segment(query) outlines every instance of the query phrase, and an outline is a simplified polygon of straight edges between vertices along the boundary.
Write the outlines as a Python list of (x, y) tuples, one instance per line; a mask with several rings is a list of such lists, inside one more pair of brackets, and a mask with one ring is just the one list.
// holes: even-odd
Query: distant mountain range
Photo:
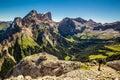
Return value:
[[(5, 25), (1, 22), (0, 21), (0, 25), (2, 24), (3, 26), (2, 27), (0, 26), (0, 52), (1, 61), (4, 65), (5, 61), (5, 59), (10, 60), (11, 63), (7, 62), (6, 64), (10, 66), (9, 67), (7, 71), (6, 69), (6, 73), (15, 64), (17, 63), (23, 58), (27, 56), (41, 52), (47, 52), (58, 57), (59, 59), (72, 60), (76, 60), (84, 62), (89, 61), (93, 60), (91, 59), (96, 59), (96, 56), (103, 58), (107, 61), (115, 60), (116, 59), (120, 59), (120, 23), (119, 21), (111, 23), (101, 24), (103, 23), (98, 23), (90, 19), (91, 20), (85, 20), (79, 17), (77, 18), (71, 18), (65, 17), (62, 21), (58, 22), (53, 22), (51, 12), (48, 12), (44, 14), (38, 13), (34, 10), (30, 11), (25, 17), (21, 18), (20, 17), (16, 17), (12, 23), (10, 22), (4, 22)], [(0, 72), (0, 76), (3, 77), (7, 74), (3, 74), (4, 70)], [(5, 67), (5, 66), (1, 67), (1, 69)]]
[(0, 23), (3, 22), (12, 23), (12, 21), (0, 21)]

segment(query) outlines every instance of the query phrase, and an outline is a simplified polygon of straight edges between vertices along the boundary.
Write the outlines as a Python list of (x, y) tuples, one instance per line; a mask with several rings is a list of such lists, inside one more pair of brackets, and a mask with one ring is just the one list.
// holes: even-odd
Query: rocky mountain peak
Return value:
[(24, 18), (36, 17), (37, 15), (37, 11), (35, 10), (33, 10), (29, 12)]
[(91, 19), (89, 19), (88, 22), (95, 22)]
[(74, 20), (83, 24), (84, 23), (88, 21), (86, 20), (85, 20), (80, 17), (73, 19)]
[(22, 18), (20, 17), (16, 17), (13, 22), (12, 24), (12, 28), (20, 26), (18, 27), (22, 27)]
[(72, 19), (68, 17), (67, 17), (62, 20), (63, 22), (68, 21), (72, 21)]
[(31, 11), (23, 18), (23, 22), (27, 21), (28, 23), (29, 21), (32, 22), (37, 19), (38, 19), (38, 16), (37, 11), (33, 10)]
[(65, 36), (68, 35), (73, 35), (73, 34), (75, 31), (75, 25), (71, 18), (66, 17), (66, 18), (63, 19), (60, 23), (58, 27), (58, 29), (61, 35)]
[(43, 14), (43, 16), (42, 16), (44, 20), (48, 19), (46, 20), (52, 20), (51, 12), (46, 12), (48, 13)]
[(67, 18), (65, 18), (60, 22), (59, 26), (61, 26), (65, 25), (66, 27), (69, 26), (73, 26), (74, 24), (74, 23), (71, 18), (65, 17)]
[(35, 10), (31, 10), (29, 14), (33, 15), (38, 13), (37, 12), (36, 10)]
[(23, 21), (23, 23), (26, 27), (31, 26), (35, 24), (39, 24), (39, 23), (44, 22), (47, 21), (45, 22), (49, 21), (47, 22), (52, 21), (52, 19), (51, 12), (48, 12), (44, 14), (38, 13), (36, 12), (38, 11), (33, 10), (31, 11), (24, 17), (22, 21)]
[(13, 22), (18, 23), (22, 21), (22, 18), (20, 17), (16, 17)]

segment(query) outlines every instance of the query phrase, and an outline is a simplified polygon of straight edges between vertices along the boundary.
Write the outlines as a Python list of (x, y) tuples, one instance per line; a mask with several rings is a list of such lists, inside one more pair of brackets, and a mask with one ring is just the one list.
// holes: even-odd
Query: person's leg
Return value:
[(99, 62), (98, 71), (101, 71), (101, 64)]

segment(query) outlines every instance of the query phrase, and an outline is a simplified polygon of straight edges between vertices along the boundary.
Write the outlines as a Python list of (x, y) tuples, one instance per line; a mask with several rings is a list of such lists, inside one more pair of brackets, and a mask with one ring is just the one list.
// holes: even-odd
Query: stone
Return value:
[(117, 60), (108, 62), (107, 63), (108, 66), (113, 68), (118, 71), (120, 71), (120, 60)]

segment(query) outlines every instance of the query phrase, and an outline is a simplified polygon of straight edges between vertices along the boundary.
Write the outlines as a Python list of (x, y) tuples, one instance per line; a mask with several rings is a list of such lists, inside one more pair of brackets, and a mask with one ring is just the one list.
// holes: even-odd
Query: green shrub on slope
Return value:
[(2, 65), (1, 71), (0, 72), (0, 76), (3, 78), (5, 78), (6, 75), (10, 69), (12, 69), (15, 64), (13, 60), (10, 58), (6, 57), (5, 56), (4, 61)]

